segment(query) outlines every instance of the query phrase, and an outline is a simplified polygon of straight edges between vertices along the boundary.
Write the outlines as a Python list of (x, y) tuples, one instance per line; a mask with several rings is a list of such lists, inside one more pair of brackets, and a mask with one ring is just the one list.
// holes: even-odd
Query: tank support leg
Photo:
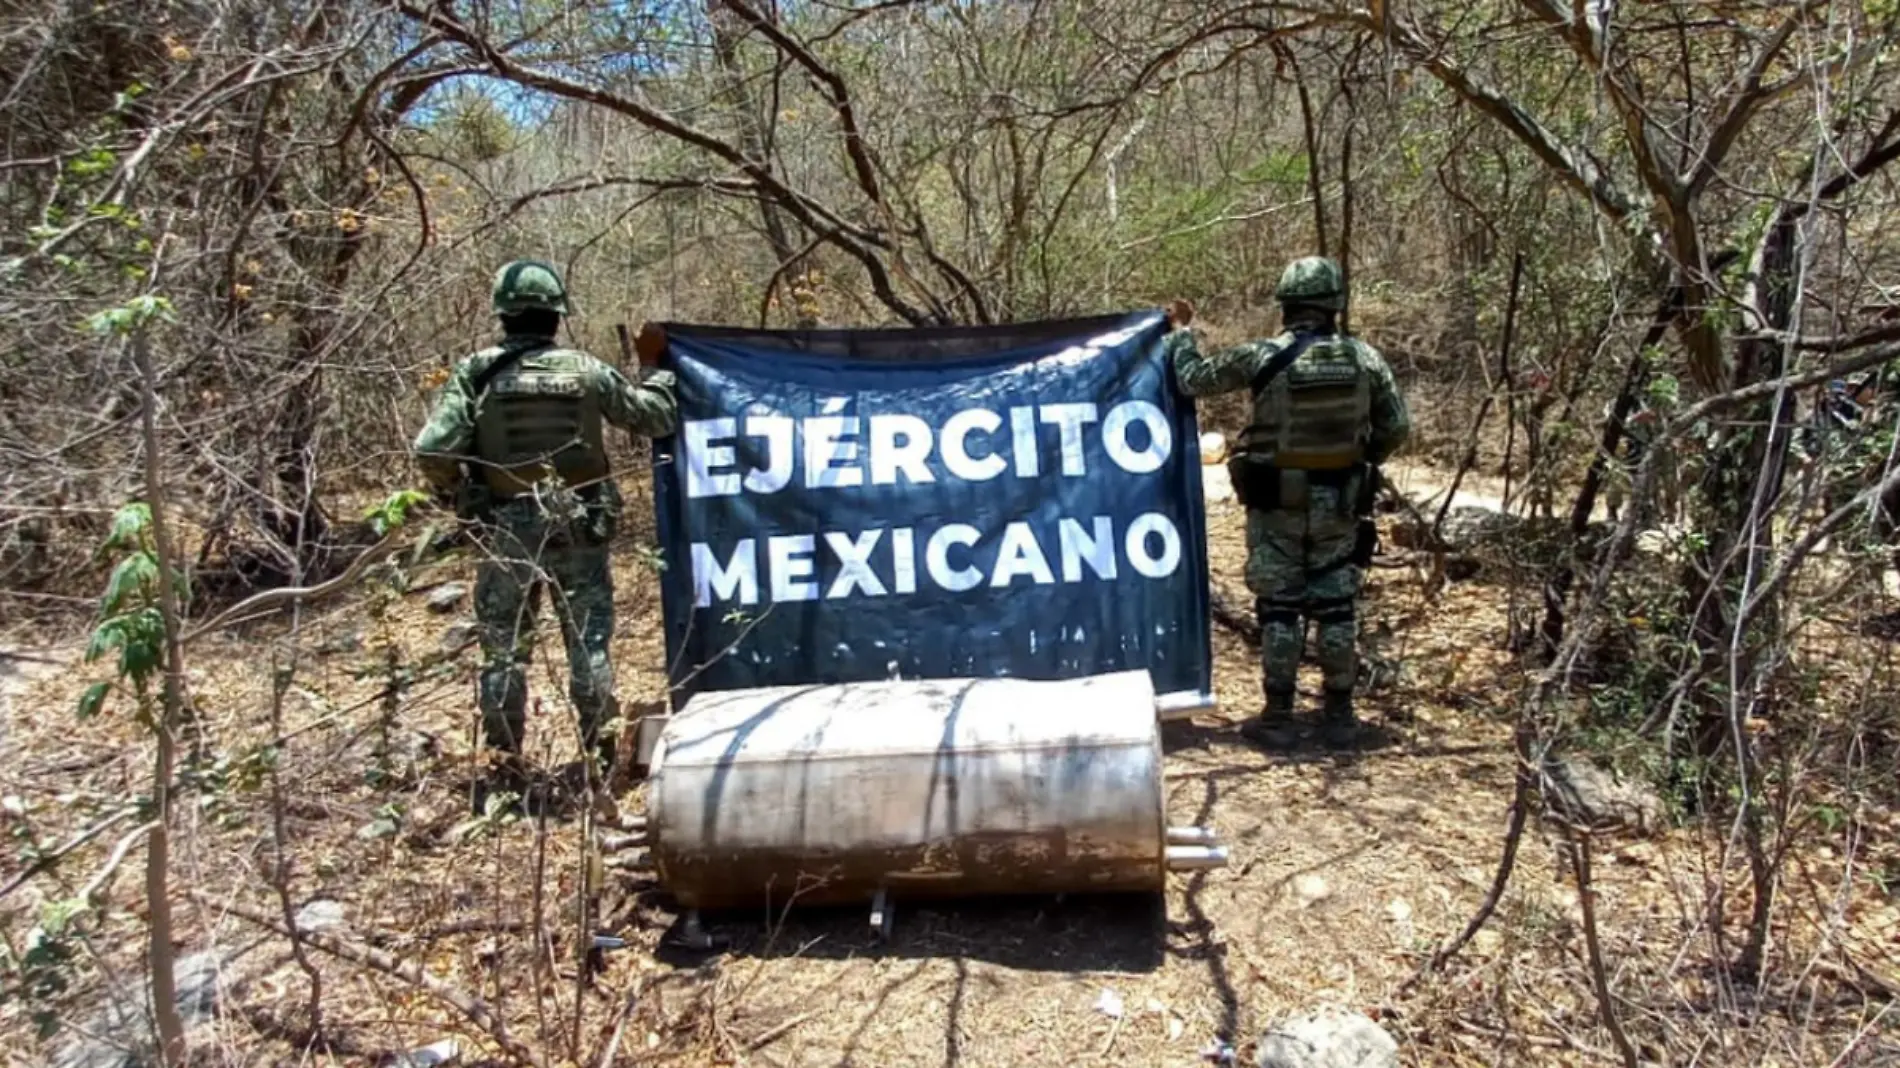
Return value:
[(690, 909), (685, 915), (677, 937), (679, 943), (691, 949), (702, 951), (717, 948), (718, 942), (702, 928), (700, 913), (697, 909)]
[(886, 888), (879, 888), (873, 898), (870, 923), (874, 933), (880, 941), (889, 941), (892, 932), (894, 915)]

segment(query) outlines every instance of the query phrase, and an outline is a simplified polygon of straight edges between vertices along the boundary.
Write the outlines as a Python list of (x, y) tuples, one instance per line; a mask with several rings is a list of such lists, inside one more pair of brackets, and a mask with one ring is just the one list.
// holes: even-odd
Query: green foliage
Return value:
[(406, 522), (411, 510), (428, 501), (429, 495), (416, 489), (405, 489), (393, 493), (382, 502), (365, 511), (364, 517), (379, 537), (403, 526)]
[[(134, 501), (118, 510), (99, 553), (120, 553), (101, 597), (99, 617), (83, 657), (90, 664), (117, 652), (116, 674), (118, 682), (130, 682), (139, 696), (141, 717), (149, 723), (151, 710), (147, 698), (149, 682), (163, 667), (165, 644), (164, 620), (160, 608), (160, 571), (151, 533), (151, 514), (148, 504)], [(87, 719), (101, 713), (114, 683), (101, 682), (90, 685), (78, 702), (77, 716)], [(181, 602), (188, 600), (189, 586), (183, 575), (172, 575), (173, 589)]]
[(62, 1015), (56, 1007), (57, 999), (69, 990), (79, 949), (74, 921), (88, 910), (87, 903), (76, 898), (49, 901), (42, 906), (37, 924), (26, 934), (24, 949), (16, 954), (9, 942), (0, 941), (0, 1002), (18, 1002), (27, 1006), (38, 1037), (43, 1040), (58, 1032)]
[(172, 323), (177, 321), (176, 310), (169, 299), (160, 295), (146, 294), (134, 298), (124, 304), (95, 313), (86, 320), (86, 327), (94, 333), (103, 336), (128, 336), (156, 322)]

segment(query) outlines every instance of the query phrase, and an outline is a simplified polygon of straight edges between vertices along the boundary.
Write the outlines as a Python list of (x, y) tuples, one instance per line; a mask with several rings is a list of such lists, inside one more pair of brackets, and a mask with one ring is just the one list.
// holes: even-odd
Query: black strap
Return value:
[(1256, 396), (1266, 389), (1278, 376), (1308, 348), (1319, 335), (1315, 333), (1301, 331), (1295, 333), (1294, 341), (1276, 354), (1256, 373), (1251, 382), (1251, 390)]
[(479, 399), (493, 379), (511, 367), (526, 356), (555, 347), (554, 339), (534, 338), (513, 345), (504, 343), (504, 351), (476, 375), (471, 384), (472, 398)]

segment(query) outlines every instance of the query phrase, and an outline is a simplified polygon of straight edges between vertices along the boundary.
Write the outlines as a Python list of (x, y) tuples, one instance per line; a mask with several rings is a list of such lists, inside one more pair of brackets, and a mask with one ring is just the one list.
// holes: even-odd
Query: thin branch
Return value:
[[(485, 1001), (445, 982), (416, 964), (371, 946), (361, 945), (326, 931), (310, 930), (298, 933), (305, 943), (331, 955), (401, 979), (457, 1011), (485, 1033), (511, 1058), (541, 1068), (546, 1068), (547, 1062), (540, 1052), (523, 1043), (509, 1032), (505, 1023)], [(280, 920), (264, 910), (226, 897), (217, 897), (194, 889), (189, 896), (207, 907), (233, 915), (263, 929), (289, 937)]]

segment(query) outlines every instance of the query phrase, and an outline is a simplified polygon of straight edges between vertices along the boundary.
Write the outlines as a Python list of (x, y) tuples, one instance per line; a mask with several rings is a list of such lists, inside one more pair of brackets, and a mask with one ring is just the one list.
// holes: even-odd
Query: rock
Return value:
[(462, 621), (449, 626), (440, 639), (440, 647), (444, 652), (455, 653), (479, 641), (481, 630), (479, 623), (469, 621)]
[[(98, 1010), (72, 1031), (73, 1037), (48, 1062), (58, 1068), (144, 1068), (157, 1062), (142, 990), (131, 996), (103, 996)], [(214, 1020), (222, 981), (228, 982), (230, 977), (220, 974), (234, 963), (219, 952), (205, 951), (182, 956), (173, 963), (179, 1015), (187, 1031)]]
[(1626, 781), (1586, 760), (1568, 757), (1550, 757), (1543, 766), (1543, 784), (1546, 803), (1552, 812), (1575, 824), (1591, 830), (1623, 829), (1646, 835), (1658, 832), (1663, 828), (1667, 812), (1661, 798), (1648, 785)]
[(344, 911), (341, 903), (333, 900), (319, 899), (308, 903), (300, 909), (296, 917), (296, 925), (298, 930), (307, 932), (332, 930), (341, 927), (344, 921)]
[(213, 1020), (217, 1009), (223, 972), (228, 965), (222, 954), (212, 951), (200, 951), (178, 959), (175, 963), (175, 985), (178, 1008), (184, 1024), (187, 1028)]
[(450, 582), (437, 587), (428, 594), (427, 605), (432, 612), (444, 614), (457, 608), (469, 592), (469, 585), (461, 582)]
[(1302, 907), (1309, 907), (1330, 897), (1332, 892), (1330, 887), (1323, 878), (1315, 874), (1308, 873), (1295, 878), (1292, 885), (1293, 892)]
[(399, 1056), (391, 1063), (391, 1068), (432, 1068), (436, 1066), (452, 1064), (459, 1060), (462, 1052), (459, 1043), (453, 1039), (447, 1039)]
[(360, 631), (348, 631), (327, 638), (316, 646), (316, 653), (327, 656), (352, 653), (362, 650), (364, 643), (364, 634)]
[(1370, 1019), (1362, 1015), (1338, 1010), (1322, 1010), (1293, 1017), (1275, 1026), (1262, 1036), (1255, 1061), (1260, 1068), (1399, 1068), (1398, 1046), (1394, 1039)]

